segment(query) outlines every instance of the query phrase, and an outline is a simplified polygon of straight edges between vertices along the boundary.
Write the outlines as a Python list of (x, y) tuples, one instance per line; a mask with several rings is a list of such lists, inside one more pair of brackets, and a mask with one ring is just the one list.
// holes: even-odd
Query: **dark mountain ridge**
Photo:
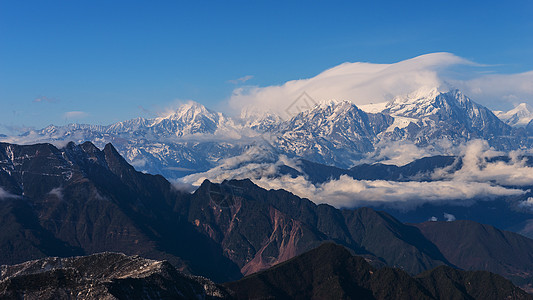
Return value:
[(269, 298), (280, 299), (533, 299), (533, 297), (516, 287), (509, 281), (500, 276), (485, 271), (471, 272), (460, 271), (446, 266), (441, 266), (413, 277), (401, 270), (387, 267), (377, 269), (368, 264), (362, 257), (353, 256), (342, 246), (326, 243), (317, 248), (267, 270), (246, 277), (238, 281), (224, 284), (236, 299), (265, 299)]
[(8, 266), (0, 266), (0, 299), (25, 299), (29, 300), (58, 299), (192, 299), (221, 299), (229, 297), (224, 289), (205, 278), (187, 275), (176, 270), (172, 265), (165, 261), (157, 261), (115, 253), (101, 253), (88, 256), (63, 258), (52, 257), (31, 261), (16, 265)]
[[(89, 142), (80, 145), (70, 143), (61, 150), (49, 144), (24, 146), (0, 144), (0, 184), (6, 192), (18, 197), (2, 199), (0, 223), (4, 229), (0, 234), (1, 264), (11, 264), (47, 256), (82, 255), (105, 251), (114, 251), (142, 255), (150, 258), (165, 259), (182, 269), (207, 275), (216, 280), (229, 277), (238, 278), (240, 274), (231, 261), (222, 255), (222, 249), (210, 239), (199, 233), (185, 220), (180, 220), (173, 210), (175, 203), (179, 198), (188, 196), (173, 189), (170, 183), (161, 176), (148, 175), (135, 171), (118, 153), (110, 143), (101, 151)], [(215, 264), (225, 267), (218, 270), (211, 268)], [(192, 242), (198, 249), (190, 248)]]

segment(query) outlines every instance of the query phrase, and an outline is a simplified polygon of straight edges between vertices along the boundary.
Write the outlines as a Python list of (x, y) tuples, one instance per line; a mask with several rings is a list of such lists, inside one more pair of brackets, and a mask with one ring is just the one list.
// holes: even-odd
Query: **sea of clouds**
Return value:
[[(182, 186), (199, 186), (206, 178), (216, 183), (224, 180), (251, 178), (254, 183), (266, 189), (283, 189), (317, 203), (325, 203), (338, 207), (350, 208), (364, 205), (383, 206), (405, 210), (413, 209), (425, 203), (448, 204), (467, 206), (477, 201), (488, 201), (501, 197), (526, 195), (529, 191), (527, 187), (533, 186), (533, 168), (527, 165), (523, 155), (531, 155), (531, 152), (515, 151), (508, 153), (509, 161), (495, 160), (491, 159), (506, 154), (491, 149), (486, 141), (474, 140), (453, 149), (457, 156), (456, 163), (451, 166), (434, 170), (430, 175), (431, 180), (421, 181), (356, 180), (346, 174), (339, 178), (322, 183), (314, 184), (304, 175), (296, 176), (286, 175), (280, 176), (279, 167), (285, 165), (300, 171), (298, 161), (282, 155), (273, 161), (272, 157), (264, 158), (265, 152), (258, 148), (253, 148), (242, 155), (221, 161), (220, 165), (206, 172), (189, 175), (176, 181)], [(435, 149), (425, 150), (418, 150), (419, 157), (409, 157), (413, 159), (433, 155)], [(527, 199), (521, 206), (530, 208), (530, 203)], [(405, 143), (403, 147), (412, 147)], [(405, 164), (410, 161), (402, 160)], [(456, 168), (460, 161), (460, 168)]]

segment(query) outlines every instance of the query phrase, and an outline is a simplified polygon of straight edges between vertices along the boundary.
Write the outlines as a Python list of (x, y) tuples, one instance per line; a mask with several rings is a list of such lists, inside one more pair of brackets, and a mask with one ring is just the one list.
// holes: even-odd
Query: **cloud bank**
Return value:
[[(314, 184), (304, 176), (279, 176), (279, 167), (285, 165), (301, 171), (296, 160), (281, 156), (276, 159), (269, 157), (266, 161), (260, 148), (251, 149), (242, 155), (225, 160), (218, 166), (204, 173), (193, 174), (180, 179), (181, 182), (198, 186), (206, 179), (216, 182), (221, 182), (227, 179), (240, 179), (249, 178), (264, 189), (284, 189), (318, 204), (325, 203), (338, 207), (351, 208), (365, 205), (390, 207), (401, 210), (410, 210), (426, 203), (468, 206), (478, 201), (489, 201), (500, 197), (521, 196), (527, 193), (526, 187), (533, 185), (533, 168), (526, 165), (526, 161), (521, 158), (524, 153), (516, 152), (510, 153), (510, 160), (506, 162), (492, 159), (503, 154), (491, 149), (485, 141), (476, 140), (450, 151), (459, 153), (456, 163), (449, 167), (435, 170), (431, 176), (433, 181), (397, 181), (375, 180), (357, 180), (345, 175), (336, 180), (331, 180), (321, 184)], [(445, 220), (453, 220), (453, 215), (445, 216)], [(525, 201), (522, 207), (529, 207), (529, 203)], [(462, 162), (460, 169), (458, 163)]]
[[(248, 110), (255, 109), (259, 111), (267, 110), (277, 114), (283, 118), (287, 118), (291, 116), (285, 111), (289, 104), (305, 92), (317, 102), (334, 99), (339, 100), (347, 100), (359, 106), (390, 101), (395, 97), (409, 94), (417, 91), (430, 90), (436, 88), (441, 91), (446, 91), (453, 87), (461, 89), (475, 101), (485, 105), (492, 109), (510, 109), (514, 103), (527, 102), (533, 106), (533, 71), (520, 74), (481, 75), (479, 68), (488, 68), (450, 53), (441, 52), (424, 55), (392, 64), (378, 64), (359, 62), (342, 64), (327, 70), (311, 78), (288, 81), (281, 85), (262, 87), (254, 86), (240, 87), (234, 90), (229, 102), (230, 107), (239, 113), (244, 107)], [(455, 67), (466, 67), (467, 70), (455, 73), (449, 71)], [(458, 73), (467, 80), (456, 78)]]
[(501, 152), (495, 151), (489, 147), (488, 142), (483, 140), (474, 140), (467, 143), (463, 148), (460, 156), (462, 164), (460, 170), (455, 170), (453, 165), (449, 167), (435, 170), (432, 178), (436, 180), (452, 180), (470, 182), (491, 182), (499, 185), (508, 186), (533, 186), (533, 168), (528, 166), (525, 159), (523, 158), (523, 154), (530, 154), (520, 151), (513, 151), (507, 154), (510, 159), (508, 162), (499, 160), (493, 161), (492, 158), (506, 154)]
[(22, 197), (15, 195), (5, 190), (1, 187), (0, 188), (0, 200), (11, 199), (17, 199)]
[(452, 80), (452, 84), (463, 91), (467, 95), (479, 102), (492, 109), (508, 109), (510, 105), (515, 106), (523, 102), (533, 105), (533, 71), (516, 74), (498, 74), (488, 75), (464, 81)]
[(455, 181), (442, 181), (422, 182), (414, 181), (402, 182), (378, 180), (371, 181), (367, 180), (357, 180), (345, 175), (338, 180), (334, 180), (315, 186), (303, 177), (292, 178), (288, 176), (274, 179), (264, 178), (254, 181), (260, 186), (267, 189), (283, 189), (288, 190), (301, 197), (307, 198), (318, 204), (325, 203), (341, 208), (350, 208), (369, 205), (374, 206), (385, 206), (401, 210), (408, 210), (413, 209), (425, 203), (444, 204), (451, 204), (463, 206), (469, 206), (477, 200), (492, 200), (501, 196), (512, 196), (521, 195), (526, 193), (519, 189), (507, 188), (486, 183)]

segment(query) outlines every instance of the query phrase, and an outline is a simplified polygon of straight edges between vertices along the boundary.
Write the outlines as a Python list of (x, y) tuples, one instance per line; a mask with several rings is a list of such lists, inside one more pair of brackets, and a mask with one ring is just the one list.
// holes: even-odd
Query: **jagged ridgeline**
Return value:
[(168, 178), (175, 178), (213, 168), (222, 159), (240, 155), (252, 146), (261, 147), (261, 151), (294, 156), (316, 162), (349, 169), (356, 160), (392, 141), (408, 141), (420, 146), (435, 145), (444, 140), (456, 145), (472, 139), (484, 139), (497, 149), (506, 150), (532, 147), (533, 121), (528, 126), (512, 127), (500, 120), (488, 109), (476, 103), (457, 90), (446, 92), (432, 91), (395, 98), (388, 103), (363, 110), (349, 101), (328, 101), (301, 111), (296, 111), (286, 119), (267, 112), (243, 112), (240, 118), (232, 118), (206, 108), (201, 104), (192, 102), (184, 105), (168, 116), (151, 119), (138, 118), (105, 126), (74, 124), (63, 126), (50, 126), (40, 130), (34, 130), (17, 137), (5, 137), (0, 139), (23, 143), (73, 141), (79, 143), (91, 141), (101, 148), (107, 143), (113, 143), (124, 157), (139, 170), (155, 174), (161, 174)]

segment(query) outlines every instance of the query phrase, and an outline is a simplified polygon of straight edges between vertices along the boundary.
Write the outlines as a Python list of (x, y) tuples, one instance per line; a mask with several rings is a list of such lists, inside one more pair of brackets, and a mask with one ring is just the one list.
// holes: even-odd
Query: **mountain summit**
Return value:
[(533, 107), (532, 107), (526, 103), (521, 103), (514, 108), (506, 112), (500, 111), (494, 111), (495, 115), (507, 124), (511, 126), (518, 127), (522, 127), (527, 126), (529, 122), (533, 121)]

